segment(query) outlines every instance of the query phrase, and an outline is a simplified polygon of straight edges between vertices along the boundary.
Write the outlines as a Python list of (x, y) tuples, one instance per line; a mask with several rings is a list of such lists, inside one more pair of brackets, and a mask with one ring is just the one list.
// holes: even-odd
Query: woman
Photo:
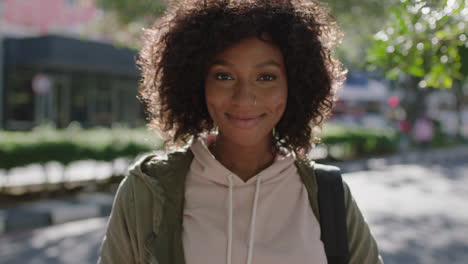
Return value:
[[(343, 81), (345, 72), (338, 61), (333, 59), (331, 50), (338, 40), (339, 35), (332, 19), (324, 9), (312, 1), (261, 0), (253, 1), (188, 0), (175, 2), (153, 28), (147, 31), (145, 44), (140, 55), (142, 75), (140, 98), (145, 105), (153, 128), (158, 129), (172, 147), (183, 149), (168, 155), (158, 154), (148, 155), (137, 161), (119, 187), (101, 250), (101, 263), (328, 263), (320, 231), (329, 223), (319, 223), (319, 212), (317, 205), (317, 187), (312, 162), (308, 161), (306, 154), (318, 138), (313, 132), (313, 126), (319, 127), (332, 110), (334, 93)], [(344, 185), (349, 256), (345, 263), (381, 263), (376, 244), (346, 185)]]

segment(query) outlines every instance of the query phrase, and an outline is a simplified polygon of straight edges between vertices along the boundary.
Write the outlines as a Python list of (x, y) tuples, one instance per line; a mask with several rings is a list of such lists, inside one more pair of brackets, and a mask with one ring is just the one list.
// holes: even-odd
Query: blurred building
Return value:
[[(454, 136), (459, 132), (463, 137), (468, 138), (468, 85), (465, 85), (462, 98), (457, 98), (452, 89), (437, 90), (428, 95), (427, 101), (428, 109), (428, 116), (432, 119), (439, 121), (441, 125), (441, 130), (445, 135)], [(458, 114), (456, 107), (457, 99), (460, 100), (462, 106)]]
[(84, 29), (87, 23), (100, 12), (95, 6), (94, 0), (4, 0), (0, 0), (0, 6), (1, 13), (0, 20), (1, 30), (4, 35), (11, 36), (34, 36), (50, 34), (57, 34), (71, 36), (80, 34)]
[(343, 123), (349, 125), (355, 125), (374, 128), (388, 127), (390, 125), (386, 117), (386, 111), (388, 107), (387, 101), (391, 95), (389, 87), (386, 82), (372, 78), (367, 71), (350, 71), (347, 76), (347, 79), (343, 86), (343, 88), (338, 91), (338, 100), (336, 104), (332, 118), (332, 121)]
[(5, 38), (4, 43), (4, 76), (3, 127), (7, 129), (28, 129), (36, 125), (46, 122), (51, 122), (60, 128), (65, 127), (72, 121), (76, 121), (86, 127), (102, 125), (108, 126), (115, 122), (126, 123), (133, 126), (137, 125), (142, 119), (142, 113), (136, 97), (138, 78), (139, 73), (135, 65), (135, 52), (128, 49), (115, 47), (109, 44), (79, 40), (58, 36), (44, 36), (28, 38)]
[(51, 123), (60, 128), (65, 127), (72, 121), (78, 121), (83, 127), (100, 126), (108, 126), (116, 122), (124, 123), (133, 126), (143, 123), (142, 110), (136, 98), (139, 73), (135, 65), (136, 52), (129, 49), (119, 48), (109, 44), (91, 41), (85, 41), (78, 38), (86, 23), (99, 13), (92, 0), (0, 0), (0, 128), (16, 130), (28, 129), (45, 122)]

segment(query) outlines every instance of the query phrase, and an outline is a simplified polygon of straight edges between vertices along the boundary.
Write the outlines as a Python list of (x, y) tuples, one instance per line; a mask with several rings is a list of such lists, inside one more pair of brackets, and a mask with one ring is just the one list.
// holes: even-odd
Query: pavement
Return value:
[(104, 193), (84, 193), (72, 198), (56, 200), (50, 199), (26, 203), (16, 207), (0, 209), (0, 233), (18, 232), (36, 228), (65, 223), (73, 221), (97, 217), (108, 216), (111, 212), (113, 201), (113, 195)]
[[(113, 199), (113, 195), (108, 193), (83, 193), (71, 198), (55, 200), (52, 199), (26, 203), (13, 207), (0, 207), (0, 234), (18, 232), (36, 228), (65, 223), (73, 221), (105, 216), (109, 215), (112, 208)], [(340, 167), (343, 173), (347, 174), (352, 172), (383, 169), (389, 166), (400, 164), (443, 162), (458, 161), (462, 160), (468, 162), (468, 145), (459, 146), (443, 149), (432, 149), (428, 151), (413, 151), (385, 157), (359, 160), (332, 164)]]
[(343, 173), (347, 173), (359, 171), (375, 170), (384, 169), (391, 165), (395, 165), (419, 163), (441, 163), (460, 160), (465, 160), (468, 164), (468, 145), (462, 145), (454, 147), (437, 149), (430, 149), (426, 151), (410, 151), (396, 154), (384, 157), (350, 161), (344, 162), (330, 163), (330, 165), (334, 165), (340, 167)]

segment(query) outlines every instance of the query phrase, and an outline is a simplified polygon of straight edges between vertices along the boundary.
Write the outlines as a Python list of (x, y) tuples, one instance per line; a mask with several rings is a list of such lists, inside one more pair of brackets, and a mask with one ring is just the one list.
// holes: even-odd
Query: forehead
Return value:
[(236, 64), (254, 64), (258, 66), (276, 65), (279, 66), (283, 64), (283, 55), (278, 46), (268, 41), (262, 40), (255, 37), (244, 39), (230, 46), (216, 55), (211, 63), (212, 65), (217, 64), (225, 65)]

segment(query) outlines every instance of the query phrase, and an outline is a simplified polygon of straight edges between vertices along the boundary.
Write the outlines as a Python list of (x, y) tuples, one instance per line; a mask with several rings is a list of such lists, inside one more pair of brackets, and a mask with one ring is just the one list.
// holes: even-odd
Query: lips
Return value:
[(225, 115), (228, 121), (234, 126), (238, 128), (246, 129), (255, 127), (259, 122), (265, 118), (266, 114), (254, 115), (241, 115), (225, 113)]

